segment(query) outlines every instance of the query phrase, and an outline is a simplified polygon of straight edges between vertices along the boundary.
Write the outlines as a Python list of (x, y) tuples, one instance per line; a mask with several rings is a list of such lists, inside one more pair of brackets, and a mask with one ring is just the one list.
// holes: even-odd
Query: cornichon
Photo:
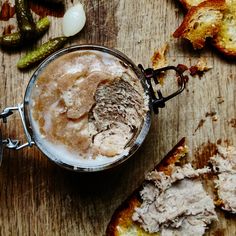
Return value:
[[(24, 38), (22, 37), (20, 32), (16, 32), (14, 33), (5, 35), (1, 37), (0, 38), (0, 45), (4, 47), (11, 48), (13, 48), (21, 46), (24, 42)], [(32, 34), (32, 40), (33, 40), (40, 37), (41, 36), (49, 29), (50, 23), (49, 19), (46, 17), (45, 17), (41, 19), (36, 23), (36, 30), (35, 34)]]
[(10, 47), (12, 48), (20, 46), (22, 41), (21, 38), (21, 34), (18, 32), (14, 33), (13, 33), (5, 35), (1, 37), (0, 38), (0, 45), (4, 47)]
[(45, 17), (41, 19), (36, 23), (36, 31), (37, 37), (41, 36), (43, 34), (49, 29), (50, 23), (49, 19), (46, 17)]
[(36, 27), (28, 4), (28, 0), (15, 0), (15, 6), (17, 19), (19, 30), (20, 28), (20, 32), (24, 38), (31, 38), (33, 33), (35, 33)]
[(30, 52), (24, 56), (18, 61), (17, 66), (20, 69), (25, 69), (30, 67), (39, 62), (40, 62), (52, 53), (63, 47), (66, 42), (69, 39), (66, 37), (58, 37), (56, 38), (50, 39), (49, 41), (43, 44), (38, 48)]

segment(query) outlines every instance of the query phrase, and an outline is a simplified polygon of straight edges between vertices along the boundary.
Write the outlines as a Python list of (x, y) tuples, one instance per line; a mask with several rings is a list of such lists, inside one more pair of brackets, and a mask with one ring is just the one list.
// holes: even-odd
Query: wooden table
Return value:
[[(66, 46), (87, 43), (91, 43), (103, 45), (115, 48), (125, 53), (137, 63), (141, 63), (146, 67), (151, 65), (150, 59), (155, 49), (159, 48), (166, 42), (170, 43), (167, 55), (170, 64), (179, 64), (194, 65), (200, 57), (205, 57), (213, 69), (206, 73), (201, 77), (190, 77), (186, 90), (179, 96), (166, 104), (166, 108), (161, 110), (158, 116), (154, 116), (150, 132), (144, 144), (130, 160), (120, 167), (112, 172), (83, 175), (65, 170), (52, 163), (34, 147), (18, 151), (4, 150), (4, 156), (0, 172), (0, 235), (79, 235), (83, 236), (98, 235), (104, 235), (106, 227), (114, 211), (131, 193), (142, 181), (146, 172), (154, 167), (179, 139), (187, 136), (187, 142), (190, 149), (190, 160), (194, 162), (196, 166), (202, 166), (214, 151), (216, 143), (236, 145), (236, 70), (235, 63), (227, 61), (216, 53), (214, 48), (208, 47), (201, 51), (195, 53), (190, 46), (183, 41), (173, 39), (171, 35), (183, 19), (183, 11), (174, 0), (83, 0), (87, 16), (86, 26), (82, 32)], [(25, 51), (8, 53), (0, 51), (0, 104), (2, 109), (22, 102), (26, 86), (34, 70), (23, 72), (18, 71), (16, 67), (17, 60)], [(219, 222), (214, 223), (206, 235), (236, 235), (236, 218), (218, 209)], [(24, 141), (24, 136), (19, 117), (15, 115), (10, 117), (7, 124), (0, 124), (4, 137), (16, 137)], [(61, 35), (61, 17), (50, 17), (52, 22), (51, 29), (38, 43), (44, 42), (51, 37)], [(66, 9), (78, 0), (67, 0), (65, 5)], [(1, 31), (9, 22), (1, 21)]]

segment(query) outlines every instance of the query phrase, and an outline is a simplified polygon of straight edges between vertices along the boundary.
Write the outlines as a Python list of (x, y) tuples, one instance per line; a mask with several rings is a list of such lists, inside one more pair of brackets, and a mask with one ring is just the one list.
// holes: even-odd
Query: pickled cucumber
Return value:
[(30, 52), (24, 56), (18, 61), (17, 66), (20, 69), (26, 69), (32, 66), (41, 61), (51, 54), (52, 53), (63, 47), (66, 42), (68, 39), (69, 38), (62, 36), (64, 37), (59, 37), (51, 39), (47, 42), (43, 44), (38, 48)]
[(18, 26), (23, 37), (27, 39), (32, 37), (32, 34), (34, 34), (36, 30), (36, 28), (31, 12), (28, 4), (28, 0), (15, 0), (16, 17), (17, 17)]
[(36, 31), (37, 37), (41, 36), (43, 34), (49, 29), (50, 23), (49, 19), (46, 17), (45, 17), (41, 19), (36, 23)]
[(9, 47), (12, 48), (20, 46), (22, 41), (21, 38), (21, 34), (18, 32), (14, 33), (13, 33), (5, 35), (1, 37), (0, 38), (0, 45), (5, 47)]
[[(21, 46), (24, 41), (24, 40), (20, 32), (16, 32), (14, 33), (5, 35), (1, 37), (0, 38), (0, 45), (4, 47), (11, 48), (13, 48)], [(32, 34), (32, 40), (40, 37), (49, 29), (50, 23), (49, 19), (46, 17), (45, 17), (41, 19), (36, 23), (36, 30), (35, 34)]]

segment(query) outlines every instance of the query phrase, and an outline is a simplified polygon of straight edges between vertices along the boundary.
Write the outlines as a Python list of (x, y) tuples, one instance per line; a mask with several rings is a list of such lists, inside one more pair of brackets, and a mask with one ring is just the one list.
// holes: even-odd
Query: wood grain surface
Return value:
[[(165, 43), (169, 42), (169, 50), (167, 56), (170, 64), (176, 65), (180, 63), (190, 66), (195, 64), (200, 57), (205, 57), (207, 61), (213, 68), (201, 77), (190, 77), (186, 90), (181, 95), (167, 103), (165, 108), (161, 110), (158, 116), (153, 116), (151, 129), (144, 143), (137, 153), (123, 165), (116, 169), (109, 172), (83, 175), (65, 170), (52, 163), (34, 147), (19, 151), (5, 150), (2, 165), (0, 169), (0, 235), (79, 235), (83, 236), (98, 235), (104, 235), (106, 227), (114, 211), (143, 180), (145, 173), (153, 168), (180, 138), (187, 137), (187, 141), (190, 148), (190, 160), (197, 166), (204, 165), (215, 148), (216, 143), (236, 145), (236, 69), (235, 62), (226, 60), (215, 52), (217, 51), (208, 45), (204, 50), (196, 52), (185, 42), (173, 39), (171, 35), (183, 19), (183, 11), (175, 0), (83, 0), (87, 16), (86, 26), (80, 34), (72, 40), (65, 46), (88, 43), (98, 44), (115, 48), (123, 52), (136, 63), (141, 63), (146, 67), (151, 65), (150, 59), (154, 51)], [(32, 48), (28, 48), (19, 52), (12, 52), (0, 51), (0, 108), (15, 105), (22, 102), (26, 86), (34, 69), (24, 73), (16, 69), (16, 64), (21, 55)], [(205, 235), (236, 235), (236, 217), (216, 209), (220, 220), (211, 226)], [(1, 124), (1, 129), (4, 137), (16, 137), (24, 141), (24, 136), (19, 117), (15, 115), (10, 117), (7, 124)], [(62, 35), (60, 13), (50, 17), (52, 23), (49, 31), (37, 44), (44, 42), (51, 37)], [(1, 34), (5, 27), (16, 22), (13, 18), (8, 21), (0, 21)], [(77, 3), (77, 0), (65, 0), (65, 9)], [(36, 10), (42, 6), (39, 0)], [(215, 118), (209, 113), (215, 112)], [(34, 13), (35, 19), (40, 17)], [(212, 185), (207, 181), (207, 187)], [(5, 1), (0, 1), (1, 6)]]

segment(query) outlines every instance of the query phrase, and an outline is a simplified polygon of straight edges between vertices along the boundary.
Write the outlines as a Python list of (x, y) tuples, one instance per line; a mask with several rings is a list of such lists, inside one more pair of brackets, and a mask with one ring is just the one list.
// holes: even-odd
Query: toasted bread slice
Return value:
[[(141, 200), (139, 196), (140, 187), (136, 190), (133, 193), (115, 212), (107, 228), (106, 233), (107, 236), (126, 236), (128, 235), (133, 236), (138, 235), (142, 236), (151, 235), (146, 232), (136, 224), (132, 221), (132, 217), (135, 208), (141, 205)], [(174, 165), (181, 160), (181, 158), (185, 156), (187, 152), (187, 148), (185, 144), (185, 137), (178, 142), (178, 143), (164, 158), (155, 168), (155, 169), (159, 171), (163, 171), (167, 175), (171, 173), (173, 166)], [(161, 235), (158, 233), (152, 235), (154, 236)]]
[(183, 6), (187, 9), (189, 9), (194, 6), (197, 6), (201, 3), (207, 0), (179, 0)]
[(210, 38), (214, 37), (219, 30), (220, 26), (223, 16), (223, 12), (226, 6), (225, 0), (208, 0), (201, 3), (197, 6), (192, 7), (188, 12), (179, 28), (174, 32), (173, 36), (176, 38), (184, 38), (189, 40), (193, 44), (194, 49), (198, 49), (202, 48), (205, 44), (206, 38)]
[[(155, 168), (154, 171), (150, 172), (147, 176), (143, 186), (134, 191), (132, 195), (116, 210), (107, 228), (106, 233), (107, 236), (146, 236), (169, 235), (182, 235), (184, 229), (184, 235), (203, 235), (207, 225), (217, 218), (214, 208), (213, 200), (207, 195), (200, 181), (193, 179), (200, 175), (212, 171), (208, 168), (194, 170), (190, 164), (181, 165), (182, 163), (181, 159), (187, 154), (187, 147), (185, 144), (185, 139), (182, 139)], [(157, 208), (160, 209), (155, 214), (152, 210)], [(155, 221), (158, 217), (160, 225)], [(205, 214), (205, 219), (199, 219)], [(176, 204), (172, 205), (176, 197)], [(163, 221), (165, 215), (167, 221)], [(148, 189), (153, 191), (148, 193)], [(165, 209), (171, 210), (166, 212)], [(167, 203), (167, 208), (164, 207)], [(196, 185), (198, 189), (196, 190)], [(150, 204), (149, 206), (145, 204)]]
[[(143, 188), (141, 187), (136, 190), (133, 193), (114, 213), (110, 222), (107, 228), (106, 233), (107, 236), (134, 236), (138, 235), (142, 236), (146, 236), (150, 235), (155, 236), (160, 235), (159, 233), (151, 234), (146, 232), (137, 224), (132, 221), (132, 217), (135, 208), (141, 206), (141, 200), (139, 196), (139, 191)], [(187, 152), (187, 148), (185, 145), (185, 137), (165, 156), (165, 158), (154, 168), (159, 171), (163, 171), (167, 175), (171, 173), (173, 166), (181, 160), (181, 158), (185, 156)]]
[(213, 44), (220, 52), (229, 57), (236, 57), (236, 1), (234, 0), (227, 0), (226, 3), (227, 3), (227, 7), (224, 13), (223, 19), (219, 29), (219, 31), (215, 36), (213, 42)]

